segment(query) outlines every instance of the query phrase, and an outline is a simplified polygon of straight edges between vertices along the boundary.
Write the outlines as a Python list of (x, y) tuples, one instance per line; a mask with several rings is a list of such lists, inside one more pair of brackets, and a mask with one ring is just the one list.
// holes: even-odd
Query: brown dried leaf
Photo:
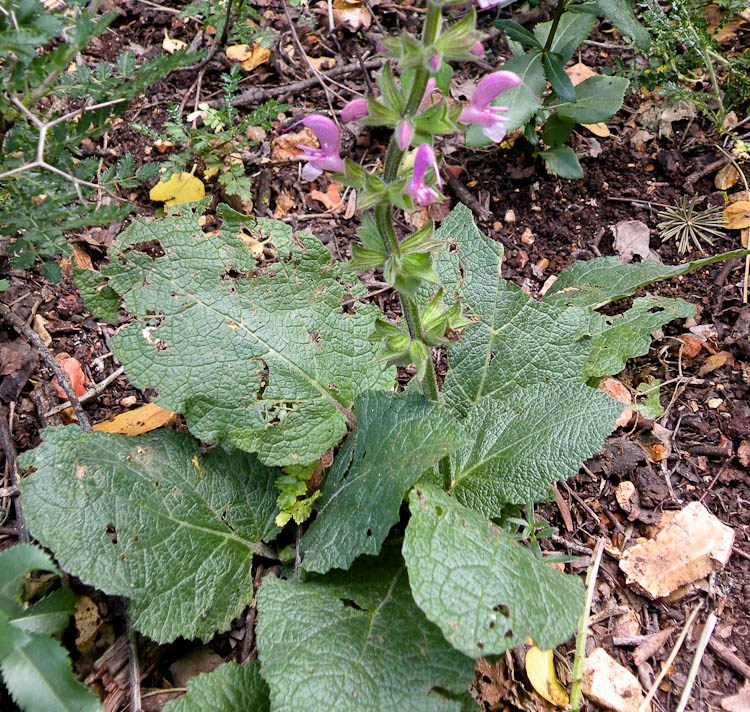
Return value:
[(272, 141), (271, 146), (272, 151), (271, 156), (274, 161), (281, 161), (300, 160), (302, 155), (298, 147), (300, 145), (305, 145), (315, 148), (319, 146), (316, 136), (311, 130), (306, 127), (300, 131), (287, 133), (277, 137)]
[(333, 5), (333, 16), (335, 27), (345, 27), (354, 32), (363, 29), (369, 28), (372, 22), (372, 16), (368, 9), (358, 0), (334, 0)]
[(578, 63), (565, 69), (566, 73), (570, 79), (574, 87), (586, 80), (594, 76), (598, 76), (597, 72), (592, 69), (580, 61)]
[(750, 201), (742, 200), (731, 204), (724, 209), (723, 214), (728, 229), (737, 229), (750, 228)]
[(731, 163), (726, 165), (717, 172), (714, 181), (715, 187), (719, 190), (726, 190), (734, 186), (740, 178), (739, 173), (735, 167)]

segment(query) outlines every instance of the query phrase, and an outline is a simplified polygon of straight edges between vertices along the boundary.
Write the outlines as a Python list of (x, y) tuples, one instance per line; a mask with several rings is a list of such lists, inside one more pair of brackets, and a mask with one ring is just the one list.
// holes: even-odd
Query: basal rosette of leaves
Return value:
[[(315, 114), (301, 121), (318, 136), (320, 147), (305, 147), (305, 178), (343, 170), (372, 212), (364, 222), (352, 267), (334, 261), (323, 242), (274, 220), (247, 218), (222, 207), (220, 228), (207, 233), (190, 210), (157, 220), (136, 220), (113, 244), (101, 273), (78, 275), (88, 305), (115, 319), (121, 306), (130, 318), (110, 343), (133, 385), (154, 390), (158, 404), (183, 414), (189, 433), (166, 430), (133, 438), (66, 427), (45, 430), (43, 444), (21, 461), (32, 472), (21, 485), (28, 529), (56, 555), (63, 569), (107, 593), (127, 598), (133, 627), (161, 643), (226, 631), (252, 600), (255, 558), (278, 559), (275, 484), (292, 467), (314, 466), (333, 450), (333, 462), (314, 502), (318, 512), (297, 541), (295, 570), (266, 575), (256, 596), (258, 667), (224, 666), (194, 682), (179, 709), (205, 708), (204, 700), (222, 692), (217, 710), (251, 704), (276, 711), (464, 711), (476, 657), (498, 655), (530, 638), (549, 650), (571, 636), (584, 601), (582, 581), (557, 571), (506, 527), (507, 509), (550, 498), (552, 482), (572, 477), (612, 431), (622, 406), (594, 387), (599, 377), (620, 370), (628, 358), (648, 351), (651, 331), (693, 309), (683, 301), (640, 297), (622, 316), (601, 315), (598, 309), (658, 281), (745, 251), (675, 267), (651, 264), (623, 265), (607, 258), (568, 267), (544, 299), (537, 300), (501, 278), (503, 248), (477, 231), (469, 209), (458, 205), (435, 232), (432, 227), (398, 236), (393, 211), (441, 200), (441, 178), (433, 137), (477, 126), (496, 141), (507, 127), (507, 112), (490, 104), (498, 95), (518, 89), (523, 78), (504, 69), (486, 76), (466, 108), (428, 101), (436, 87), (446, 94), (451, 60), (476, 57), (478, 38), (473, 11), (442, 29), (441, 6), (429, 3), (422, 40), (405, 35), (385, 45), (401, 72), (398, 82), (389, 68), (378, 77), (382, 97), (348, 106), (347, 114), (395, 130), (380, 174), (371, 174), (340, 156), (341, 132), (330, 118)], [(401, 303), (403, 319), (391, 322), (366, 297), (355, 270), (382, 266)], [(403, 393), (396, 392), (394, 365), (414, 365), (416, 376)], [(447, 368), (441, 389), (434, 368), (433, 349), (447, 347)], [(256, 262), (244, 240), (262, 244), (273, 259)], [(555, 35), (560, 56), (573, 55), (573, 39)]]

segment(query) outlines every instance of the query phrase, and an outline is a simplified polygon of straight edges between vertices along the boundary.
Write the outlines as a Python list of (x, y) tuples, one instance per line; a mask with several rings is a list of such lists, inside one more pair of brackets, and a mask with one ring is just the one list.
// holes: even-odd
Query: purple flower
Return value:
[(480, 58), (484, 56), (485, 49), (481, 41), (477, 41), (472, 47), (469, 51), (472, 55)]
[(413, 131), (411, 124), (407, 120), (403, 120), (396, 126), (396, 137), (398, 146), (401, 150), (405, 150), (411, 142)]
[(314, 180), (325, 171), (344, 172), (344, 162), (340, 155), (341, 132), (334, 122), (325, 116), (314, 114), (303, 119), (299, 122), (313, 131), (319, 142), (321, 148), (315, 148), (303, 145), (297, 145), (303, 152), (303, 157), (307, 162), (302, 171), (303, 178), (308, 181)]
[(437, 87), (436, 80), (433, 78), (429, 78), (426, 86), (424, 95), (419, 107), (420, 112), (424, 110), (428, 105), (430, 101), (432, 94)]
[(411, 196), (416, 204), (422, 206), (428, 205), (435, 201), (440, 195), (436, 190), (425, 184), (424, 179), (425, 174), (428, 168), (432, 168), (435, 174), (438, 186), (442, 187), (442, 183), (436, 158), (434, 153), (429, 144), (421, 144), (417, 150), (414, 158), (413, 175), (411, 179), (404, 189), (405, 193)]
[(508, 111), (508, 107), (491, 106), (491, 102), (500, 94), (521, 84), (522, 80), (514, 73), (507, 71), (498, 71), (485, 77), (479, 82), (473, 95), (468, 104), (461, 114), (460, 121), (466, 124), (479, 124), (482, 128), (482, 133), (493, 142), (501, 142), (505, 135), (505, 128), (506, 118), (502, 115)]
[(512, 3), (515, 0), (478, 0), (478, 5), (480, 9), (487, 9), (493, 7), (501, 8)]
[(343, 108), (341, 112), (341, 120), (346, 123), (359, 120), (367, 116), (368, 114), (368, 106), (367, 99), (362, 98), (358, 98), (347, 103)]

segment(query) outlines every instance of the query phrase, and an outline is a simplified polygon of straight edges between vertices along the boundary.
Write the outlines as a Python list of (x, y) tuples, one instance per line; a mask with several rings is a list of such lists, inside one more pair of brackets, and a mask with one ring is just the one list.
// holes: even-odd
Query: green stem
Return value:
[[(375, 210), (375, 220), (387, 257), (400, 257), (401, 251), (398, 239), (393, 226), (393, 205), (386, 201), (377, 206)], [(425, 343), (418, 302), (413, 296), (399, 292), (399, 298), (403, 314), (411, 339)], [(417, 113), (422, 102), (429, 78), (429, 70), (420, 66), (416, 71), (406, 104), (405, 115), (409, 117)], [(422, 37), (424, 47), (432, 47), (439, 36), (442, 18), (442, 6), (429, 1)], [(386, 154), (383, 175), (383, 179), (386, 184), (393, 182), (397, 178), (404, 152), (398, 145), (394, 134), (391, 139)], [(421, 383), (424, 395), (430, 400), (438, 401), (440, 397), (433, 360), (429, 357), (426, 371)], [(450, 460), (446, 457), (440, 461), (439, 469), (446, 489), (450, 487), (451, 481)]]
[(552, 20), (552, 24), (544, 47), (544, 52), (549, 53), (551, 49), (553, 41), (561, 19), (567, 8), (567, 0), (560, 0), (557, 6)]

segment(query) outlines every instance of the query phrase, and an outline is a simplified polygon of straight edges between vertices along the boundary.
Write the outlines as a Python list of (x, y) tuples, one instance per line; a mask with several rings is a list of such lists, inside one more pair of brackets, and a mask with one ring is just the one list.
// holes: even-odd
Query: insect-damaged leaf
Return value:
[(218, 449), (203, 453), (188, 434), (164, 431), (133, 437), (84, 431), (74, 426), (45, 429), (43, 445), (24, 456), (23, 465), (36, 468), (37, 472), (23, 481), (22, 495), (28, 527), (40, 542), (53, 550), (63, 569), (109, 594), (128, 597), (134, 627), (159, 642), (167, 642), (179, 637), (208, 639), (217, 630), (225, 630), (253, 596), (252, 554), (266, 551), (259, 542), (275, 538), (275, 471), (260, 465), (254, 456), (237, 452), (230, 454)]
[[(274, 247), (279, 261), (249, 279), (240, 275), (255, 270), (255, 260), (237, 235), (240, 226), (204, 235), (194, 215), (188, 214), (158, 221), (140, 220), (129, 227), (110, 250), (111, 264), (103, 271), (136, 320), (113, 338), (112, 347), (135, 387), (158, 389), (158, 404), (184, 415), (192, 432), (205, 442), (229, 442), (244, 450), (255, 452), (268, 464), (288, 465), (312, 463), (345, 435), (353, 402), (360, 392), (393, 388), (393, 371), (376, 361), (377, 346), (368, 340), (379, 312), (376, 306), (352, 303), (365, 290), (342, 265), (333, 263), (324, 244), (308, 234), (292, 235), (291, 228), (275, 220), (246, 220), (245, 225), (259, 240)], [(155, 241), (164, 254), (153, 258), (136, 248)]]

